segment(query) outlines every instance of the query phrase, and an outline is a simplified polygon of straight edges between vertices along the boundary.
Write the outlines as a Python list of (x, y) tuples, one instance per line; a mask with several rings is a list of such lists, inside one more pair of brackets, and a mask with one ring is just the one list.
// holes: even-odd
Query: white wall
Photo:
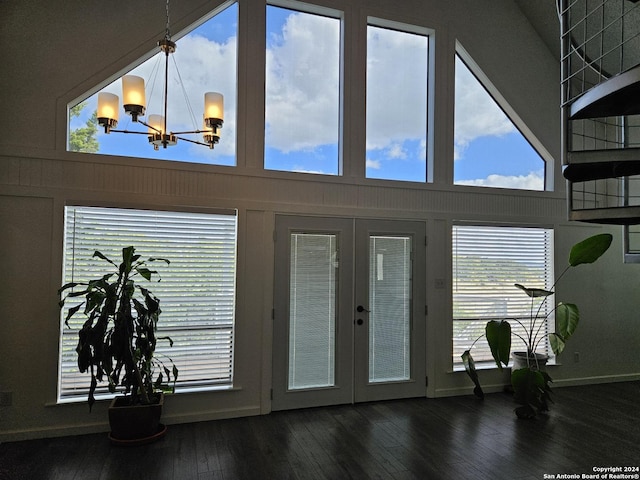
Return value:
[[(430, 396), (470, 393), (470, 385), (463, 373), (450, 373), (450, 292), (433, 288), (434, 278), (450, 279), (449, 231), (453, 219), (543, 224), (556, 227), (559, 266), (573, 241), (605, 229), (615, 234), (615, 248), (597, 265), (586, 267), (558, 292), (582, 306), (584, 321), (569, 349), (580, 352), (580, 363), (573, 363), (573, 354), (551, 373), (561, 383), (626, 379), (640, 372), (636, 352), (640, 339), (636, 326), (634, 289), (640, 275), (638, 266), (622, 265), (620, 229), (567, 224), (559, 162), (560, 150), (559, 66), (512, 0), (351, 0), (320, 0), (324, 5), (345, 11), (345, 25), (355, 46), (345, 54), (345, 176), (337, 178), (269, 172), (261, 170), (264, 103), (264, 0), (240, 0), (238, 87), (238, 167), (228, 168), (65, 152), (66, 104), (96, 85), (112, 78), (153, 49), (164, 28), (164, 0), (114, 3), (67, 0), (58, 4), (36, 0), (28, 2), (0, 2), (0, 43), (6, 47), (0, 50), (0, 106), (0, 267), (0, 390), (13, 392), (13, 406), (0, 408), (0, 441), (34, 437), (106, 430), (106, 404), (98, 403), (90, 415), (85, 404), (55, 405), (59, 316), (56, 293), (61, 278), (63, 206), (68, 203), (142, 207), (239, 208), (240, 228), (235, 390), (224, 392), (176, 395), (167, 399), (164, 419), (172, 423), (270, 412), (271, 360), (271, 312), (273, 301), (273, 232), (276, 213), (419, 219), (426, 222), (429, 236), (427, 286), (429, 309), (426, 342)], [(421, 25), (436, 31), (435, 159), (433, 184), (420, 185), (364, 180), (364, 97), (356, 86), (364, 84), (364, 38), (367, 15)], [(556, 192), (518, 192), (453, 186), (453, 52), (458, 39), (555, 160)], [(172, 30), (180, 31), (215, 7), (217, 1), (185, 0), (172, 4)], [(486, 384), (499, 387), (504, 379), (494, 371), (481, 372)]]

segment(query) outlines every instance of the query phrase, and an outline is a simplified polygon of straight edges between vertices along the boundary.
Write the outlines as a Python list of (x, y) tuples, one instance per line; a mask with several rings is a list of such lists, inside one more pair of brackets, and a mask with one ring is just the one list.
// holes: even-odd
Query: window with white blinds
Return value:
[[(157, 257), (169, 259), (170, 265), (158, 261), (150, 266), (159, 272), (161, 282), (140, 280), (160, 299), (162, 312), (158, 326), (160, 336), (170, 336), (174, 343), (172, 348), (165, 342), (158, 342), (155, 356), (171, 358), (179, 370), (176, 392), (232, 385), (236, 268), (237, 214), (229, 211), (213, 214), (71, 206), (65, 207), (65, 230), (63, 283), (88, 281), (108, 272), (109, 263), (91, 256), (96, 249), (119, 265), (122, 258), (122, 248), (133, 245), (142, 258)], [(75, 348), (84, 317), (78, 313), (68, 322), (71, 328), (67, 328), (62, 320), (59, 371), (59, 401), (85, 399), (89, 385), (89, 375), (78, 372)], [(77, 303), (69, 301), (60, 315), (63, 321), (68, 309)], [(106, 383), (97, 393), (107, 393)]]
[[(517, 283), (533, 288), (551, 289), (553, 282), (553, 230), (544, 228), (455, 225), (452, 234), (453, 273), (452, 277), (453, 305), (453, 366), (461, 366), (461, 354), (470, 347), (476, 339), (484, 333), (486, 321), (494, 319), (516, 318), (528, 325), (531, 315), (531, 299), (513, 284)], [(484, 336), (474, 347), (471, 352), (476, 362), (494, 361)], [(512, 352), (527, 349), (516, 335), (512, 333)], [(553, 297), (543, 304), (539, 317), (545, 317), (553, 308)], [(553, 326), (548, 319), (541, 327), (540, 334), (548, 333)], [(517, 322), (511, 321), (512, 331), (523, 335)], [(549, 345), (540, 343), (540, 353), (550, 353)], [(539, 302), (535, 299), (534, 317)]]

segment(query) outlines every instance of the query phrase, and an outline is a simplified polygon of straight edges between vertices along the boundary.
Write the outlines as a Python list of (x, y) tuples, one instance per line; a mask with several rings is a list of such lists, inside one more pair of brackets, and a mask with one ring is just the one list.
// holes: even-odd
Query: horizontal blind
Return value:
[[(526, 227), (481, 226), (456, 225), (453, 229), (453, 286), (453, 364), (461, 364), (461, 354), (470, 347), (476, 339), (484, 333), (486, 322), (493, 319), (517, 318), (527, 326), (531, 318), (531, 298), (513, 285), (518, 283), (530, 288), (550, 289), (553, 284), (553, 229)], [(472, 352), (475, 361), (492, 361), (491, 352), (484, 337), (474, 345)], [(527, 350), (521, 339), (512, 335), (512, 351)], [(553, 296), (543, 306), (539, 315), (543, 317), (553, 310)], [(515, 322), (511, 322), (513, 332), (523, 335), (522, 327)], [(540, 350), (549, 353), (549, 343), (544, 339), (540, 344)], [(541, 336), (549, 332), (550, 325), (546, 321), (540, 331)], [(534, 299), (534, 317), (541, 299)]]
[[(158, 271), (161, 281), (138, 279), (141, 285), (150, 290), (159, 298), (162, 312), (158, 326), (158, 336), (170, 336), (175, 343), (171, 348), (166, 341), (158, 341), (156, 356), (166, 361), (170, 357), (180, 371), (175, 391), (221, 385), (231, 385), (233, 380), (233, 349), (234, 331), (237, 219), (236, 214), (210, 214), (91, 207), (68, 206), (65, 210), (65, 235), (63, 283), (88, 281), (110, 271), (108, 262), (91, 257), (96, 249), (118, 264), (122, 261), (122, 247), (134, 246), (143, 259), (154, 257), (167, 258), (171, 263), (151, 262), (150, 269)], [(69, 321), (70, 329), (62, 323), (59, 377), (59, 399), (84, 398), (88, 392), (89, 376), (78, 371), (76, 349), (79, 331), (86, 317), (78, 313)], [(61, 314), (63, 321), (69, 308), (78, 303), (71, 298)], [(107, 393), (106, 385), (96, 393)]]
[(412, 237), (398, 236), (380, 236), (370, 235), (369, 240), (369, 305), (371, 310), (369, 314), (369, 384), (397, 381), (408, 381), (411, 377), (411, 320), (412, 268)]
[(336, 260), (338, 253), (338, 236), (330, 234), (292, 233), (290, 239), (290, 279), (289, 360), (288, 389), (292, 390), (335, 386), (336, 338), (337, 292), (338, 266)]

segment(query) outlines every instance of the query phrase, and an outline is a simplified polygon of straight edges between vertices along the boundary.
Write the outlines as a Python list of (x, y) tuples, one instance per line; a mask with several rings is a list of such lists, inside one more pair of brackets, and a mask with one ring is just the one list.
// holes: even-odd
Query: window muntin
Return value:
[[(217, 91), (224, 95), (224, 123), (219, 142), (213, 150), (181, 140), (175, 145), (155, 151), (144, 135), (116, 133), (105, 134), (95, 119), (98, 92), (75, 105), (69, 105), (69, 135), (68, 150), (102, 154), (220, 165), (236, 165), (237, 30), (238, 6), (234, 3), (177, 41), (176, 52), (170, 56), (167, 129), (175, 131), (197, 130), (201, 128), (204, 92)], [(147, 123), (149, 114), (161, 114), (163, 107), (163, 70), (164, 54), (160, 52), (127, 73), (144, 77), (147, 109), (144, 119)], [(117, 129), (144, 132), (148, 129), (140, 124), (133, 123), (122, 107), (122, 94), (121, 79), (119, 78), (99, 91), (114, 93), (120, 97), (120, 109)], [(189, 98), (190, 112), (184, 97)], [(185, 88), (181, 92), (180, 81)]]
[(369, 25), (367, 30), (366, 137), (366, 178), (425, 182), (427, 178), (427, 104), (429, 52), (429, 36)]
[[(176, 392), (233, 385), (233, 372), (237, 218), (235, 212), (214, 214), (70, 206), (65, 207), (65, 228), (63, 284), (73, 281), (88, 281), (105, 269), (104, 262), (91, 257), (96, 249), (115, 261), (121, 259), (122, 248), (132, 245), (143, 258), (154, 256), (170, 260), (170, 266), (158, 265), (161, 282), (150, 282), (149, 287), (161, 301), (162, 313), (159, 324), (159, 334), (170, 336), (174, 342), (173, 348), (159, 342), (155, 355), (171, 357), (179, 370)], [(61, 313), (61, 327), (58, 400), (63, 401), (84, 400), (88, 391), (89, 381), (87, 375), (78, 372), (76, 348), (78, 331), (85, 319), (79, 313), (69, 320), (70, 329), (63, 324), (68, 308), (76, 303), (70, 302)], [(107, 388), (105, 383), (99, 387), (98, 393), (107, 394)]]
[(485, 87), (457, 53), (455, 63), (455, 115), (454, 138), (454, 184), (543, 191), (545, 187), (545, 174), (546, 162), (518, 129)]
[(341, 23), (339, 19), (267, 5), (266, 75), (265, 98), (265, 168), (271, 170), (336, 175), (342, 173), (339, 158), (340, 61), (340, 31)]
[[(553, 230), (545, 228), (522, 227), (454, 225), (452, 233), (452, 254), (453, 270), (452, 274), (453, 312), (453, 366), (461, 366), (461, 356), (484, 331), (486, 322), (493, 319), (517, 318), (527, 325), (530, 318), (531, 299), (513, 284), (518, 283), (531, 288), (551, 289), (553, 282)], [(492, 361), (492, 355), (484, 337), (473, 346), (472, 354), (476, 362)], [(527, 349), (514, 333), (512, 339), (512, 351), (522, 351)], [(539, 316), (543, 317), (553, 310), (553, 296), (543, 306)], [(542, 341), (537, 351), (548, 354), (552, 353), (547, 341)], [(541, 334), (552, 332), (553, 325), (549, 320), (540, 330)], [(516, 322), (510, 322), (513, 332), (522, 334)]]

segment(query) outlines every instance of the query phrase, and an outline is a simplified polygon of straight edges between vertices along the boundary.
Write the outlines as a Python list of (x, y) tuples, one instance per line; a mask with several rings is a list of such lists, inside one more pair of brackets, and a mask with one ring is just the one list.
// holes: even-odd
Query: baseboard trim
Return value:
[(585, 385), (609, 383), (627, 382), (640, 380), (640, 373), (636, 373), (632, 374), (611, 375), (601, 376), (597, 376), (563, 379), (554, 379), (552, 385), (558, 387), (581, 386)]
[(109, 428), (107, 421), (99, 423), (69, 426), (57, 426), (34, 429), (14, 430), (7, 431), (0, 433), (0, 443), (20, 441), (47, 438), (60, 437), (74, 435), (81, 435), (108, 432)]
[[(453, 388), (435, 389), (435, 393), (433, 398), (440, 398), (458, 396), (473, 395), (474, 386), (472, 384), (471, 386), (457, 387)], [(490, 385), (482, 385), (482, 389), (485, 394), (492, 393), (502, 392), (506, 385), (502, 384), (494, 384)]]
[(259, 406), (249, 407), (239, 409), (230, 409), (210, 411), (169, 415), (163, 415), (162, 419), (163, 423), (170, 425), (220, 420), (224, 419), (244, 417), (260, 415), (261, 411)]
[[(556, 388), (597, 384), (625, 382), (640, 380), (640, 373), (634, 373), (630, 374), (609, 375), (559, 379), (553, 379), (552, 388)], [(468, 395), (473, 395), (473, 385), (469, 386), (451, 388), (435, 389), (434, 398)], [(502, 384), (482, 385), (484, 393), (493, 393), (502, 392), (506, 386)]]
[[(89, 424), (68, 426), (56, 426), (34, 429), (13, 430), (0, 432), (0, 443), (13, 442), (27, 440), (99, 433), (105, 433), (109, 432), (109, 426), (105, 415), (104, 421)], [(198, 422), (259, 415), (260, 411), (260, 407), (249, 407), (238, 409), (228, 409), (224, 410), (168, 415), (163, 414), (162, 418), (162, 422), (167, 425)]]

